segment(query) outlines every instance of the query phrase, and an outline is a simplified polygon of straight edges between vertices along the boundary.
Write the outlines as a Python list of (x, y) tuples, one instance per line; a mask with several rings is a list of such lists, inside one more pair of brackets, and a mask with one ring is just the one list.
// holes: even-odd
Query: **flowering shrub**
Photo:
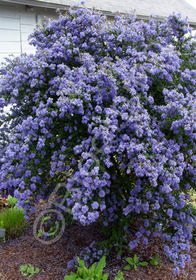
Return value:
[[(65, 175), (69, 171), (70, 176), (66, 181), (66, 189), (70, 194), (67, 198), (67, 205), (72, 208), (73, 218), (82, 224), (87, 225), (96, 221), (101, 217), (102, 224), (109, 231), (116, 228), (119, 234), (112, 241), (120, 241), (128, 226), (139, 218), (143, 220), (143, 225), (129, 245), (131, 251), (140, 241), (147, 245), (149, 237), (159, 232), (166, 242), (165, 253), (174, 261), (176, 273), (185, 266), (185, 261), (190, 259), (187, 254), (193, 221), (188, 203), (188, 189), (195, 186), (196, 174), (195, 160), (196, 128), (196, 47), (190, 38), (188, 22), (177, 15), (173, 15), (161, 22), (150, 19), (148, 23), (136, 20), (135, 16), (116, 16), (114, 21), (108, 22), (104, 16), (91, 10), (71, 9), (66, 16), (60, 14), (58, 20), (51, 21), (46, 28), (38, 28), (31, 37), (31, 43), (37, 50), (35, 55), (17, 57), (7, 63), (1, 72), (3, 76), (0, 83), (0, 104), (2, 111), (7, 105), (11, 106), (9, 115), (1, 115), (4, 121), (1, 130), (1, 145), (0, 188), (15, 196), (18, 200), (17, 206), (21, 206), (28, 210), (27, 200), (32, 194), (37, 195), (37, 200), (50, 193), (57, 182), (65, 181)], [(6, 142), (6, 136), (9, 128), (9, 141)]]

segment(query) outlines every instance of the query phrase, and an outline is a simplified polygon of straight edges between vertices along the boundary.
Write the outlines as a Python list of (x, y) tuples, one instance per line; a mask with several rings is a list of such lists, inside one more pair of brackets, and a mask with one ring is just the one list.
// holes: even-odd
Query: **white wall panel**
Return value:
[(29, 35), (34, 31), (36, 24), (36, 14), (34, 13), (22, 13), (21, 16), (21, 34), (22, 48), (22, 52), (28, 54), (36, 52), (34, 47), (29, 45), (28, 40)]
[(19, 40), (18, 42), (0, 42), (0, 53), (5, 53), (9, 52), (10, 54), (13, 53), (17, 52), (17, 53), (21, 51), (21, 48)]
[(4, 57), (6, 57), (10, 54), (19, 55), (21, 51), (20, 36), (20, 16), (17, 9), (12, 7), (8, 7), (2, 6), (0, 4), (0, 61), (2, 61)]
[(18, 18), (4, 17), (0, 17), (0, 29), (11, 30), (20, 30), (20, 26), (19, 15)]
[(35, 53), (35, 48), (29, 45), (28, 40), (29, 35), (33, 33), (37, 23), (37, 19), (41, 16), (50, 17), (56, 13), (52, 10), (41, 8), (35, 8), (29, 9), (24, 5), (20, 5), (12, 3), (13, 4), (6, 4), (0, 0), (0, 62), (3, 61), (3, 57), (7, 57), (10, 53), (17, 57), (20, 53), (25, 53), (29, 54), (31, 53)]
[(10, 6), (9, 7), (1, 6), (0, 7), (0, 18), (3, 17), (15, 18), (18, 19), (19, 17), (19, 15), (16, 6), (15, 8)]
[(3, 29), (0, 28), (0, 42), (20, 42), (20, 30), (9, 30), (11, 29), (7, 30)]
[(24, 25), (30, 25), (34, 26), (36, 23), (36, 15), (37, 14), (28, 12), (25, 12), (21, 13), (21, 24)]
[(28, 34), (32, 33), (35, 28), (36, 22), (35, 24), (23, 25), (21, 25), (21, 31), (25, 33), (29, 33)]

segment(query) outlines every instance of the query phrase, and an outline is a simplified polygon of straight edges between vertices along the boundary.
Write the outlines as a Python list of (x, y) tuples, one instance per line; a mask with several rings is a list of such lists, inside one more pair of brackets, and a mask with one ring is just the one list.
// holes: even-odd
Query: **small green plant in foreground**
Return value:
[(106, 264), (106, 258), (104, 255), (100, 260), (97, 266), (95, 262), (89, 269), (85, 266), (85, 262), (83, 260), (77, 259), (79, 264), (79, 266), (77, 272), (78, 273), (75, 273), (71, 272), (71, 275), (67, 276), (64, 277), (64, 280), (80, 280), (84, 279), (87, 280), (107, 280), (109, 275), (108, 273), (107, 273), (103, 275), (102, 273), (104, 268)]
[(24, 232), (26, 224), (26, 221), (24, 217), (24, 209), (19, 209), (16, 207), (12, 207), (14, 208), (6, 208), (0, 212), (0, 223), (2, 224), (6, 231), (6, 235), (7, 235), (10, 237), (16, 237), (20, 235)]
[(17, 198), (10, 196), (9, 196), (7, 200), (9, 204), (10, 207), (14, 207), (17, 203), (18, 202)]
[(159, 254), (158, 253), (156, 254), (154, 260), (151, 256), (150, 259), (151, 259), (150, 262), (151, 265), (156, 267), (156, 268), (161, 265), (162, 265), (159, 259)]
[[(64, 280), (107, 280), (109, 276), (109, 273), (107, 273), (103, 274), (103, 270), (106, 264), (106, 258), (104, 255), (100, 260), (98, 264), (94, 263), (93, 264), (89, 269), (85, 266), (85, 262), (83, 260), (77, 259), (79, 264), (79, 266), (76, 273), (71, 272), (71, 274), (67, 276), (64, 277)], [(119, 271), (117, 276), (116, 276), (115, 280), (123, 280), (123, 273)]]
[(115, 278), (115, 280), (124, 280), (123, 273), (124, 272), (118, 271), (118, 274)]
[(29, 278), (33, 276), (34, 274), (39, 273), (39, 268), (37, 268), (35, 269), (33, 265), (29, 264), (27, 265), (21, 265), (20, 267), (20, 271), (22, 275), (29, 277)]
[(131, 270), (129, 269), (134, 268), (136, 271), (138, 267), (141, 266), (147, 266), (148, 264), (148, 262), (139, 262), (139, 257), (138, 259), (137, 255), (133, 255), (135, 256), (132, 258), (130, 257), (126, 258), (126, 260), (128, 263), (128, 265), (123, 268), (126, 270)]

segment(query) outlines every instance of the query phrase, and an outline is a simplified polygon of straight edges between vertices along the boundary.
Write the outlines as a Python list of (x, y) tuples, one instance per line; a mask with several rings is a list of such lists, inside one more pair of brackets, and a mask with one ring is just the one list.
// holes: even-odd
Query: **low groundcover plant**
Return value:
[[(94, 263), (91, 267), (87, 268), (84, 261), (79, 258), (77, 258), (77, 259), (79, 266), (76, 273), (71, 272), (71, 274), (67, 276), (64, 277), (64, 280), (103, 280), (107, 280), (109, 276), (109, 273), (107, 273), (103, 274), (103, 270), (106, 264), (106, 258), (104, 255), (100, 260), (98, 264)], [(123, 280), (123, 273), (119, 271), (117, 277), (116, 275), (115, 280)]]
[(128, 263), (129, 264), (124, 267), (125, 270), (131, 270), (129, 269), (134, 268), (134, 270), (138, 270), (136, 269), (140, 266), (148, 266), (148, 262), (140, 262), (138, 256), (136, 255), (135, 254), (133, 258), (130, 257), (126, 258), (126, 260)]
[(155, 267), (157, 268), (157, 267), (161, 266), (161, 263), (159, 259), (159, 254), (157, 253), (154, 258), (152, 257), (150, 257), (150, 264)]
[(34, 266), (30, 264), (26, 265), (28, 264), (24, 265), (22, 265), (20, 266), (20, 270), (21, 274), (30, 278), (36, 274), (39, 273), (39, 268), (34, 268)]
[[(63, 182), (68, 193), (66, 202), (72, 211), (73, 219), (86, 226), (100, 219), (102, 226), (111, 237), (111, 249), (116, 243), (120, 251), (122, 237), (126, 238), (126, 229), (138, 219), (142, 221), (141, 227), (127, 246), (132, 250), (141, 242), (146, 246), (149, 238), (159, 233), (165, 243), (165, 254), (174, 261), (176, 275), (185, 264), (189, 259), (189, 241), (192, 237), (193, 221), (189, 204), (188, 189), (195, 188), (196, 172), (196, 82), (196, 43), (191, 39), (189, 23), (178, 15), (172, 15), (162, 21), (149, 19), (149, 22), (140, 21), (133, 15), (116, 15), (112, 21), (107, 21), (106, 17), (92, 10), (71, 8), (65, 15), (59, 14), (59, 20), (50, 21), (46, 28), (37, 28), (30, 38), (30, 43), (36, 47), (36, 55), (23, 55), (8, 61), (1, 69), (0, 92), (1, 123), (0, 130), (0, 190), (5, 190), (18, 199), (17, 206), (24, 207), (26, 214), (31, 204), (25, 203), (32, 195), (37, 200), (48, 197), (58, 182)], [(114, 239), (112, 228), (119, 228)], [(4, 109), (9, 105), (10, 110), (6, 114)]]

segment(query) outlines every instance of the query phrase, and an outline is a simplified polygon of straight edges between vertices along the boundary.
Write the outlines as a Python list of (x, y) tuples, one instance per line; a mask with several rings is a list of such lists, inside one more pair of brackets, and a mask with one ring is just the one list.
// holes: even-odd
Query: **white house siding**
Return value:
[(10, 10), (5, 7), (0, 7), (0, 59), (2, 60), (3, 57), (9, 55), (11, 49), (15, 55), (19, 54), (21, 50), (20, 37), (20, 18), (19, 16), (14, 9), (12, 10), (13, 9)]
[(45, 9), (39, 9), (26, 7), (25, 5), (18, 5), (2, 4), (1, 2), (0, 7), (0, 62), (3, 62), (5, 57), (7, 57), (11, 54), (17, 56), (24, 52), (28, 54), (36, 52), (35, 51), (34, 47), (29, 45), (28, 40), (28, 36), (32, 33), (38, 22), (44, 15), (50, 17), (55, 16), (54, 11), (53, 13)]
[(33, 31), (36, 25), (36, 14), (34, 13), (26, 13), (22, 12), (20, 16), (21, 36), (21, 52), (24, 53), (30, 53), (34, 52), (34, 47), (30, 46), (28, 42), (28, 37)]

